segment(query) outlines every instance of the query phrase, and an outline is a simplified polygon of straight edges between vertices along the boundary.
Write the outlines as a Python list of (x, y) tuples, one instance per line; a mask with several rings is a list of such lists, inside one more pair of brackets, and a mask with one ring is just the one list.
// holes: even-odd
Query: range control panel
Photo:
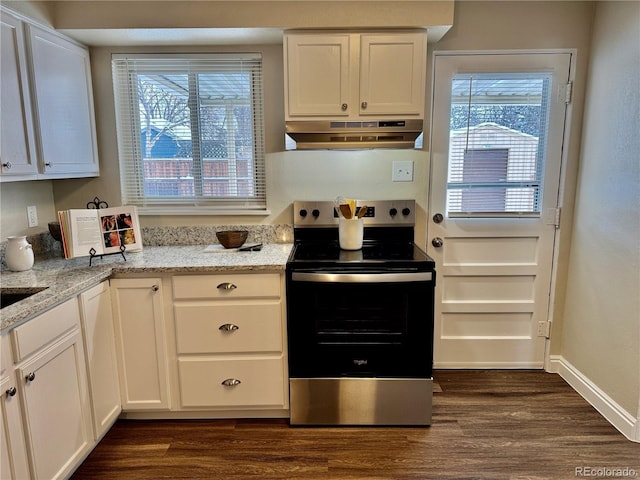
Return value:
[[(415, 226), (415, 200), (379, 200), (375, 201), (363, 200), (356, 200), (356, 213), (360, 213), (361, 209), (366, 208), (363, 218), (365, 226)], [(324, 227), (337, 226), (339, 222), (339, 207), (335, 201), (295, 201), (293, 207), (294, 227)]]

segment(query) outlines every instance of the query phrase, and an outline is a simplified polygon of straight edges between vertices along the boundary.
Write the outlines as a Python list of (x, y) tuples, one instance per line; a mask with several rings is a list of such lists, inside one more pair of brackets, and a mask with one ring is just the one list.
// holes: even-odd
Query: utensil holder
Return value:
[(356, 218), (348, 219), (340, 217), (339, 222), (339, 244), (341, 249), (346, 250), (357, 250), (362, 249), (364, 228), (364, 219), (360, 219)]

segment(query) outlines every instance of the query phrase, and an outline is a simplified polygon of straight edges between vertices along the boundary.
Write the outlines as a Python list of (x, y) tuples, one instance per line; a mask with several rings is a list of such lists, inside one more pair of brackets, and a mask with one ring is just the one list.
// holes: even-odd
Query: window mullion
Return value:
[(203, 197), (203, 170), (202, 153), (200, 133), (200, 112), (199, 89), (197, 78), (197, 74), (193, 73), (189, 73), (188, 77), (189, 91), (189, 99), (188, 103), (190, 111), (190, 124), (192, 148), (192, 173), (194, 180), (194, 197)]

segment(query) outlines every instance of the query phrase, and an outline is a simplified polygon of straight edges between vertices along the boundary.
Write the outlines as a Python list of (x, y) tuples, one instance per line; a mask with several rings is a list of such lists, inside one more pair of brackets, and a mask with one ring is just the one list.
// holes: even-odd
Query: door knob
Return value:
[(434, 214), (432, 218), (433, 218), (434, 223), (436, 223), (438, 224), (442, 222), (444, 217), (443, 216), (441, 213), (437, 213), (435, 214)]
[(434, 247), (438, 248), (442, 247), (444, 242), (443, 239), (439, 237), (434, 237), (431, 242)]

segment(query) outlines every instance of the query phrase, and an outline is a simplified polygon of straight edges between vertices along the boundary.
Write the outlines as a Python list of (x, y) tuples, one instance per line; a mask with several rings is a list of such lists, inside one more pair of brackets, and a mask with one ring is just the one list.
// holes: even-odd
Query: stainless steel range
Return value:
[(434, 261), (414, 244), (415, 200), (395, 201), (357, 201), (357, 211), (365, 205), (363, 247), (359, 250), (340, 250), (338, 238), (338, 217), (333, 202), (294, 202), (294, 247), (287, 265), (287, 314), (291, 425), (427, 425), (431, 424), (433, 340), (433, 304), (435, 281)]

